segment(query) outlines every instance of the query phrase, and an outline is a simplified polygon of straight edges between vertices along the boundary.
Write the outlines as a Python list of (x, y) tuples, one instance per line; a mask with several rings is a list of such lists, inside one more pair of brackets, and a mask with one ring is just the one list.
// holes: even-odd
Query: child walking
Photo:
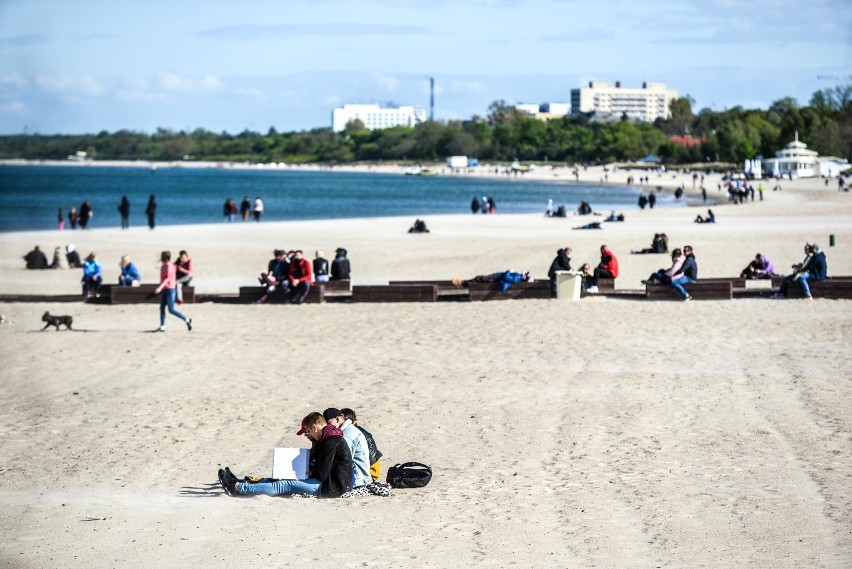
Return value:
[(181, 313), (175, 309), (176, 287), (176, 265), (170, 261), (171, 255), (169, 251), (163, 251), (161, 254), (161, 266), (160, 283), (154, 294), (160, 294), (160, 325), (156, 332), (165, 332), (166, 308), (167, 306), (170, 313), (184, 321), (187, 327), (188, 331), (192, 331), (192, 319), (188, 319)]

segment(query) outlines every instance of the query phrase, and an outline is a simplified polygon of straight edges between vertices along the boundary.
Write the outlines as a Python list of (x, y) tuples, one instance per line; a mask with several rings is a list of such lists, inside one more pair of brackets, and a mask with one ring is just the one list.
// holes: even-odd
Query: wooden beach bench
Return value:
[(438, 287), (433, 284), (389, 284), (387, 285), (356, 285), (352, 287), (352, 302), (437, 302), (438, 296)]
[[(852, 299), (852, 277), (837, 276), (839, 277), (831, 277), (822, 281), (809, 281), (809, 288), (814, 298), (840, 299)], [(803, 293), (802, 287), (800, 282), (797, 280), (789, 283), (787, 290), (787, 298), (793, 298), (801, 297)], [(775, 278), (773, 278), (773, 286), (776, 290), (780, 285), (782, 278), (778, 278), (778, 284), (775, 286)]]
[[(87, 299), (87, 302), (101, 304), (138, 304), (142, 303), (159, 304), (160, 300), (160, 294), (153, 294), (159, 285), (151, 283), (144, 283), (136, 287), (128, 287), (115, 284), (102, 284), (99, 289), (99, 297), (95, 298)], [(196, 302), (194, 286), (183, 286), (183, 299), (185, 304), (190, 304)], [(85, 294), (85, 287), (83, 287), (83, 294)]]
[(599, 291), (611, 291), (615, 289), (614, 282), (615, 284), (615, 278), (602, 278), (604, 277), (598, 279), (598, 284), (597, 284)]
[[(733, 299), (733, 279), (700, 279), (693, 283), (684, 285), (685, 290), (692, 296), (694, 300), (729, 300)], [(682, 298), (678, 292), (671, 285), (663, 284), (648, 284), (646, 287), (646, 298), (652, 300), (681, 300)]]
[(470, 283), (469, 296), (471, 301), (501, 300), (518, 299), (552, 299), (551, 284), (549, 280), (542, 280), (540, 281), (513, 283), (507, 291), (501, 293), (500, 282)]
[(315, 283), (315, 285), (323, 285), (325, 296), (341, 296), (339, 295), (348, 296), (351, 292), (351, 281), (347, 279), (345, 280), (335, 280), (319, 283)]
[[(157, 284), (142, 284), (137, 287), (130, 287), (114, 285), (101, 286), (101, 297), (107, 296), (109, 304), (135, 304), (144, 303), (159, 304), (160, 300), (160, 294), (153, 294), (159, 285)], [(195, 292), (193, 286), (183, 286), (183, 302), (186, 304), (191, 304), (195, 302)], [(103, 294), (106, 288), (107, 294)]]
[(390, 280), (389, 285), (403, 285), (407, 286), (416, 285), (433, 285), (437, 287), (438, 295), (439, 299), (452, 300), (466, 300), (469, 296), (469, 291), (467, 288), (455, 285), (452, 280), (424, 280), (410, 281)]
[[(239, 292), (239, 302), (246, 304), (253, 303), (261, 298), (265, 293), (265, 287), (256, 285), (240, 287)], [(324, 303), (325, 299), (325, 283), (318, 283), (311, 286), (309, 292), (303, 303), (314, 304)], [(279, 288), (268, 296), (266, 303), (271, 304), (286, 304), (290, 302), (290, 296), (286, 294)]]

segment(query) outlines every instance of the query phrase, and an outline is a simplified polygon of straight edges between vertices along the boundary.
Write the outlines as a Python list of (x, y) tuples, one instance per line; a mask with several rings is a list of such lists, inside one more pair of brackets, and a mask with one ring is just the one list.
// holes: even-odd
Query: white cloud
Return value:
[(236, 94), (257, 99), (267, 99), (266, 93), (262, 90), (257, 88), (251, 87), (240, 87), (236, 89)]
[(16, 73), (12, 73), (0, 77), (0, 87), (6, 87), (20, 89), (26, 89), (29, 85), (29, 81), (20, 75)]
[(25, 103), (18, 101), (14, 102), (11, 102), (4, 105), (0, 108), (4, 114), (20, 115), (24, 114), (27, 109), (27, 107)]
[(104, 91), (103, 86), (93, 77), (89, 75), (83, 75), (78, 77), (67, 75), (56, 76), (40, 74), (36, 76), (35, 83), (38, 87), (45, 91), (62, 95), (71, 96), (77, 96), (81, 95), (90, 96), (94, 96), (101, 95)]
[(373, 76), (373, 80), (379, 88), (389, 93), (396, 93), (399, 87), (399, 80), (395, 77), (376, 73)]
[(447, 92), (458, 92), (475, 93), (477, 94), (485, 92), (485, 87), (480, 83), (476, 81), (466, 80), (456, 80), (451, 82)]
[(196, 78), (190, 77), (184, 77), (174, 73), (165, 73), (158, 76), (158, 80), (159, 86), (167, 92), (187, 93), (210, 92), (218, 91), (224, 88), (223, 84), (216, 76), (208, 75)]

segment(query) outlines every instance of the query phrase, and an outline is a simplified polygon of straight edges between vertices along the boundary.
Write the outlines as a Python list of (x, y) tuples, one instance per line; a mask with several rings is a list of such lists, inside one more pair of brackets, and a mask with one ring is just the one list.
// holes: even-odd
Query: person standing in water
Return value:
[(166, 308), (173, 315), (184, 321), (188, 331), (192, 331), (192, 321), (175, 309), (176, 289), (176, 264), (171, 262), (171, 255), (169, 251), (163, 251), (161, 254), (161, 265), (160, 283), (153, 294), (160, 294), (160, 325), (155, 332), (165, 332)]

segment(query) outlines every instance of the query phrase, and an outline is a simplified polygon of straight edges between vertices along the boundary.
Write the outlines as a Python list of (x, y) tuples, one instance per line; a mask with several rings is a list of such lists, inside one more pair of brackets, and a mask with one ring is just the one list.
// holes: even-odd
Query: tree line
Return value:
[[(153, 135), (125, 130), (78, 135), (12, 135), (0, 137), (0, 159), (42, 159), (63, 160), (81, 150), (96, 160), (138, 160), (165, 161), (188, 160), (249, 162), (320, 163), (334, 164), (369, 161), (437, 162), (452, 154), (477, 157), (482, 161), (522, 161), (580, 163), (605, 163), (615, 161), (634, 161), (652, 153), (670, 164), (690, 164), (719, 161), (739, 164), (758, 155), (770, 157), (796, 136), (822, 155), (852, 157), (852, 85), (815, 91), (807, 106), (800, 106), (794, 98), (777, 99), (767, 110), (736, 107), (722, 111), (703, 109), (696, 114), (689, 96), (671, 101), (671, 118), (643, 124), (625, 119), (606, 123), (583, 116), (541, 121), (499, 100), (490, 105), (486, 116), (475, 116), (465, 121), (427, 121), (412, 127), (398, 127), (369, 131), (356, 119), (338, 134), (327, 128), (279, 134), (273, 127), (263, 134), (247, 130), (235, 135), (198, 129), (188, 133), (159, 128)], [(698, 141), (691, 147), (673, 142), (670, 137), (688, 134)]]

